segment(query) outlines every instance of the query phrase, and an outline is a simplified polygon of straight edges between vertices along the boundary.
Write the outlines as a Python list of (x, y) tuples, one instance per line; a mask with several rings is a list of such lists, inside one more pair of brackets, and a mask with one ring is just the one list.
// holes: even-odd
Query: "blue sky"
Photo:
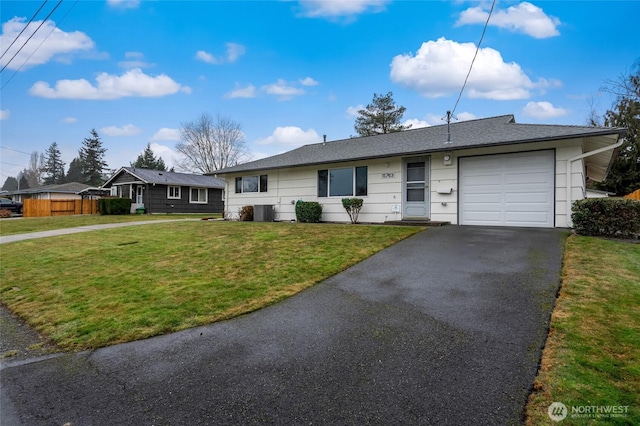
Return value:
[[(174, 162), (181, 123), (197, 120), (203, 112), (227, 117), (241, 124), (253, 160), (280, 153), (304, 144), (346, 138), (354, 134), (355, 112), (371, 101), (374, 93), (393, 92), (396, 103), (407, 108), (403, 119), (415, 127), (442, 124), (441, 118), (454, 106), (481, 35), (492, 2), (351, 0), (341, 1), (72, 1), (48, 1), (26, 30), (26, 25), (43, 1), (4, 1), (0, 4), (2, 65), (0, 77), (0, 181), (28, 166), (30, 152), (43, 152), (56, 141), (68, 166), (92, 128), (97, 130), (107, 151), (106, 159), (111, 169), (129, 165), (147, 144), (170, 165)], [(514, 113), (517, 122), (584, 125), (592, 107), (602, 113), (612, 105), (611, 97), (598, 91), (605, 81), (629, 72), (640, 55), (636, 22), (640, 21), (640, 1), (498, 1), (464, 92), (454, 114), (461, 120)], [(25, 29), (10, 49), (9, 45)], [(24, 48), (10, 60), (26, 41)]]

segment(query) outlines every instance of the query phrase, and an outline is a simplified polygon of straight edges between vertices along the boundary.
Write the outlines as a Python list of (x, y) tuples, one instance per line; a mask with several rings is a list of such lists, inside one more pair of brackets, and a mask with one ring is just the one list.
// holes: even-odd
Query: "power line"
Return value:
[(0, 59), (5, 56), (5, 55), (13, 45), (16, 42), (26, 29), (33, 21), (47, 2), (49, 0), (45, 0), (27, 23), (20, 32), (14, 39), (4, 52), (1, 54)]
[(477, 45), (476, 50), (464, 82), (453, 109), (450, 114), (448, 111), (447, 115), (448, 119), (454, 114), (460, 100), (463, 92), (465, 88), (474, 63), (477, 56), (478, 52), (486, 31), (490, 19), (495, 5), (496, 0), (493, 0), (488, 16), (486, 21), (479, 41)]
[(36, 29), (27, 39), (6, 64), (0, 70), (0, 74), (5, 69), (22, 50), (25, 46), (44, 24), (60, 5), (63, 1), (64, 0), (59, 0), (59, 1), (56, 5), (50, 12), (47, 16), (40, 24)]
[(11, 76), (4, 83), (0, 88), (0, 91), (6, 87), (7, 85), (31, 58), (55, 30), (64, 20), (71, 11), (77, 4), (79, 0), (76, 0), (73, 5), (69, 8), (65, 14), (58, 22), (58, 24), (53, 23), (54, 25), (50, 32), (44, 38), (36, 48), (29, 56)]
[(31, 153), (29, 153), (22, 151), (7, 147), (3, 146), (0, 146), (0, 148), (16, 152), (28, 155), (31, 155)]

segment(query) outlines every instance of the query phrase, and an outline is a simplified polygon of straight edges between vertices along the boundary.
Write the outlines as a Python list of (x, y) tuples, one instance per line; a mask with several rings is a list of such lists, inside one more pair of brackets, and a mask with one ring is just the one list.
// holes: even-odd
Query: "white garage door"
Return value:
[(459, 163), (460, 185), (460, 224), (471, 225), (540, 227), (554, 227), (554, 150), (523, 153), (494, 155), (461, 158)]

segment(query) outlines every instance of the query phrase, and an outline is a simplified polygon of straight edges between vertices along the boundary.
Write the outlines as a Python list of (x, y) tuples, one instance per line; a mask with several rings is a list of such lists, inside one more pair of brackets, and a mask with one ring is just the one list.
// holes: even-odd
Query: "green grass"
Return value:
[(138, 221), (176, 219), (221, 217), (221, 214), (167, 214), (139, 215), (131, 214), (129, 215), (80, 215), (30, 218), (5, 219), (0, 221), (0, 235), (4, 236), (9, 235), (43, 231), (101, 224), (118, 223)]
[(90, 232), (37, 240), (30, 240), (3, 245), (0, 265), (0, 301), (64, 350), (79, 350), (93, 348), (134, 340), (226, 319), (267, 306), (294, 294), (368, 257), (386, 247), (417, 232), (422, 228), (359, 225), (186, 221)]
[[(550, 332), (543, 355), (541, 367), (527, 409), (527, 425), (554, 424), (547, 415), (547, 409), (552, 402), (561, 402), (567, 406), (569, 414), (561, 425), (592, 424), (640, 424), (640, 244), (589, 237), (571, 236), (565, 246), (562, 286), (552, 317)], [(628, 406), (625, 416), (592, 418), (572, 416), (572, 409), (584, 406)]]

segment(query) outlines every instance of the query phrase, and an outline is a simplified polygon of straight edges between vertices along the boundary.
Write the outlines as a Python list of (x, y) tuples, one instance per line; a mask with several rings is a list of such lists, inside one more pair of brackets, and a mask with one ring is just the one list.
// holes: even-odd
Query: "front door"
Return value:
[(420, 157), (418, 158), (409, 158), (404, 160), (403, 203), (403, 219), (428, 219), (430, 215), (429, 206), (429, 158)]
[(145, 188), (141, 185), (138, 185), (136, 188), (136, 198), (135, 203), (138, 204), (143, 204), (143, 188)]

